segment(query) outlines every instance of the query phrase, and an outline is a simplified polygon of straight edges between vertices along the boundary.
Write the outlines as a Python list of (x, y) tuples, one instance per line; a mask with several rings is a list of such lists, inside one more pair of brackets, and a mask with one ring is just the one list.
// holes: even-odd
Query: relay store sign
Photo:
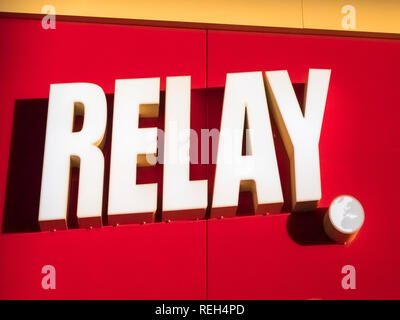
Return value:
[[(218, 145), (213, 196), (210, 213), (212, 217), (235, 215), (240, 191), (251, 191), (256, 214), (281, 211), (283, 198), (270, 121), (270, 113), (277, 126), (290, 159), (293, 212), (314, 209), (321, 197), (319, 158), (319, 140), (330, 77), (330, 70), (310, 69), (306, 89), (304, 113), (300, 107), (287, 71), (232, 73), (227, 75)], [(107, 119), (107, 105), (104, 92), (98, 85), (87, 83), (51, 84), (50, 91), (39, 213), (40, 230), (68, 228), (66, 221), (69, 192), (70, 165), (79, 166), (79, 186), (77, 206), (77, 219), (80, 227), (101, 226), (101, 222), (104, 170), (104, 157), (101, 149), (104, 138)], [(136, 184), (137, 166), (155, 165), (157, 150), (157, 128), (139, 128), (139, 117), (157, 117), (160, 97), (160, 79), (156, 78), (116, 80), (115, 88), (108, 207), (108, 220), (110, 224), (148, 222), (153, 221), (157, 205), (157, 183), (147, 184)], [(190, 110), (190, 76), (167, 77), (166, 84), (164, 148), (162, 210), (163, 218), (190, 219), (204, 217), (207, 206), (207, 180), (189, 180)], [(84, 114), (83, 128), (77, 132), (72, 131), (75, 114)], [(247, 153), (242, 155), (243, 133), (247, 129)]]

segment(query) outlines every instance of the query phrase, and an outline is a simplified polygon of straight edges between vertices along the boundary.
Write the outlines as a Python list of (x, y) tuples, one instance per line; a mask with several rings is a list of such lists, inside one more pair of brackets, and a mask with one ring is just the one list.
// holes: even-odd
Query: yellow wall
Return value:
[(394, 0), (129, 0), (44, 0), (0, 0), (0, 12), (32, 13), (41, 14), (42, 5), (49, 4), (54, 6), (57, 14), (63, 15), (97, 17), (153, 20), (208, 23), (256, 26), (302, 28), (337, 30), (343, 30), (341, 8), (345, 5), (352, 5), (356, 10), (356, 31), (362, 31), (392, 33), (400, 33), (400, 0)]
[(355, 31), (380, 32), (385, 33), (400, 33), (400, 0), (303, 0), (303, 8), (304, 28), (338, 30), (343, 30), (342, 25), (342, 20), (344, 16), (341, 12), (342, 7), (346, 5), (352, 5), (356, 11), (356, 27)]

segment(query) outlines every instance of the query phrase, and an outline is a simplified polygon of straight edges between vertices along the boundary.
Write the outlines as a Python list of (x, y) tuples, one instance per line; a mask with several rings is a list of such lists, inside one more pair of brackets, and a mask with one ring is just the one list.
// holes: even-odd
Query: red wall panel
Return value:
[[(113, 94), (115, 79), (150, 77), (161, 77), (161, 89), (165, 91), (165, 76), (192, 75), (192, 89), (205, 88), (206, 62), (206, 32), (198, 30), (167, 29), (146, 27), (57, 22), (57, 30), (42, 30), (40, 20), (4, 19), (0, 20), (0, 117), (1, 121), (0, 152), (0, 202), (2, 222), (2, 232), (0, 236), (0, 298), (118, 298), (144, 299), (148, 298), (201, 299), (206, 297), (205, 232), (205, 221), (131, 226), (107, 227), (97, 230), (71, 230), (52, 233), (27, 233), (32, 227), (32, 217), (37, 219), (37, 208), (39, 198), (44, 134), (49, 87), (51, 83), (78, 82), (90, 82), (100, 85), (107, 94)], [(54, 265), (56, 269), (57, 289), (48, 291), (41, 288), (41, 267), (47, 264)], [(138, 178), (138, 183), (159, 182), (162, 174), (160, 167), (142, 170)], [(192, 102), (197, 111), (205, 107), (204, 95), (194, 91)], [(162, 117), (155, 121), (143, 121), (142, 125), (162, 125)], [(108, 95), (108, 108), (112, 108), (113, 97)], [(14, 233), (22, 223), (25, 232)], [(195, 127), (202, 126), (200, 122), (194, 122)], [(105, 153), (109, 156), (109, 141)], [(11, 161), (8, 167), (9, 154)]]
[[(212, 220), (208, 221), (208, 294), (210, 299), (228, 298), (241, 299), (251, 298), (255, 299), (276, 298), (302, 299), (319, 298), (325, 299), (400, 298), (398, 288), (400, 284), (398, 247), (400, 243), (397, 232), (400, 219), (395, 209), (400, 175), (398, 168), (400, 156), (398, 121), (400, 114), (399, 102), (400, 42), (394, 40), (372, 39), (214, 31), (209, 31), (208, 36), (208, 86), (217, 88), (224, 87), (227, 72), (287, 70), (294, 84), (304, 84), (310, 68), (328, 68), (332, 71), (320, 141), (320, 158), (322, 189), (322, 198), (319, 212), (289, 215), (285, 214), (259, 217), (242, 217), (234, 219)], [(327, 239), (322, 230), (321, 217), (333, 198), (343, 194), (349, 194), (358, 198), (365, 210), (365, 222), (356, 240), (348, 246), (333, 244)], [(356, 290), (345, 290), (341, 288), (342, 267), (349, 264), (356, 268)], [(277, 136), (278, 159), (283, 187), (288, 187), (287, 162)], [(221, 107), (221, 96), (216, 95), (208, 99), (208, 108), (217, 111), (208, 113), (213, 124), (218, 127), (219, 118), (213, 117)]]

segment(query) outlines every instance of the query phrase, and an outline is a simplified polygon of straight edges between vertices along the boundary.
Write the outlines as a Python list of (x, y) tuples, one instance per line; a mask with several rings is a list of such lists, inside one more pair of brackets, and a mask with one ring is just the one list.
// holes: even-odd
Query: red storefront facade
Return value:
[[(142, 26), (59, 21), (55, 30), (43, 30), (39, 20), (2, 17), (0, 21), (0, 101), (1, 105), (0, 200), (2, 231), (0, 235), (0, 298), (5, 299), (253, 299), (398, 299), (399, 269), (397, 226), (400, 222), (395, 207), (400, 172), (397, 168), (400, 158), (398, 125), (399, 107), (400, 42), (394, 39), (258, 32)], [(285, 201), (282, 213), (268, 216), (253, 216), (247, 194), (241, 194), (236, 218), (161, 222), (162, 213), (159, 204), (154, 223), (142, 225), (107, 226), (106, 195), (103, 201), (103, 228), (77, 229), (73, 200), (69, 211), (69, 231), (40, 232), (37, 223), (49, 87), (52, 83), (88, 82), (98, 84), (106, 92), (109, 118), (112, 114), (115, 79), (160, 77), (163, 93), (167, 76), (190, 75), (192, 88), (191, 107), (191, 126), (194, 130), (219, 128), (226, 74), (236, 72), (287, 70), (300, 100), (302, 96), (309, 68), (332, 69), (320, 141), (320, 158), (322, 197), (317, 212), (289, 214), (289, 164), (278, 133), (274, 136)], [(333, 199), (342, 194), (354, 195), (365, 209), (365, 222), (355, 241), (349, 245), (333, 244), (323, 232), (321, 217)], [(162, 164), (138, 170), (137, 183), (159, 183), (159, 199), (162, 189)], [(211, 199), (215, 165), (191, 164), (190, 179), (207, 179)], [(56, 268), (57, 290), (44, 290), (41, 285), (43, 265), (52, 265)], [(346, 264), (356, 267), (356, 290), (346, 290), (341, 287), (342, 269)], [(104, 195), (107, 189), (111, 133), (109, 119), (104, 153), (106, 162)], [(155, 126), (163, 128), (163, 94), (161, 94), (159, 119), (141, 120), (140, 127)], [(73, 199), (76, 194), (77, 172), (72, 177)]]

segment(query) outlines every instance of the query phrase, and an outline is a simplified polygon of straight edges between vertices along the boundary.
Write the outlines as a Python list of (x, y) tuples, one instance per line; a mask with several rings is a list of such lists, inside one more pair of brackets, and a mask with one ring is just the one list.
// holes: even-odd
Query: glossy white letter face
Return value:
[(265, 72), (266, 83), (269, 97), (271, 98), (270, 109), (281, 135), (291, 163), (291, 175), (292, 205), (293, 211), (301, 211), (314, 209), (321, 197), (321, 188), (319, 158), (319, 141), (331, 71), (323, 69), (310, 69), (306, 89), (304, 116), (301, 109), (287, 71), (275, 71)]
[[(283, 198), (271, 126), (262, 74), (261, 72), (251, 72), (247, 73), (237, 73), (227, 74), (217, 158), (211, 216), (218, 217), (223, 209), (224, 215), (230, 216), (235, 215), (238, 203), (239, 191), (251, 191), (253, 196), (253, 202), (256, 213), (279, 212), (283, 203)], [(243, 132), (246, 120), (247, 140), (247, 155), (242, 155)]]
[[(87, 83), (70, 83), (68, 84), (51, 84), (50, 92), (45, 145), (39, 213), (39, 222), (42, 230), (57, 229), (63, 229), (67, 228), (66, 220), (68, 203), (70, 168), (70, 164), (80, 167), (77, 212), (79, 227), (96, 226), (101, 226), (102, 197), (103, 193), (104, 161), (103, 154), (99, 148), (105, 133), (107, 117), (107, 105), (105, 95), (102, 89), (98, 85)], [(83, 114), (84, 120), (82, 130), (73, 133), (74, 114)]]
[(109, 224), (152, 222), (157, 206), (157, 183), (147, 184), (136, 184), (137, 172), (137, 166), (155, 165), (157, 149), (157, 128), (139, 128), (139, 117), (158, 117), (160, 90), (160, 78), (148, 78), (146, 79), (136, 79), (116, 80), (115, 89), (111, 157), (108, 211), (108, 220)]
[(190, 156), (189, 152), (190, 144), (190, 103), (191, 91), (190, 76), (184, 76), (180, 77), (167, 77), (166, 84), (165, 123), (164, 148), (163, 191), (163, 220), (204, 218), (205, 212), (207, 205), (207, 180), (201, 180), (190, 181), (189, 176)]

